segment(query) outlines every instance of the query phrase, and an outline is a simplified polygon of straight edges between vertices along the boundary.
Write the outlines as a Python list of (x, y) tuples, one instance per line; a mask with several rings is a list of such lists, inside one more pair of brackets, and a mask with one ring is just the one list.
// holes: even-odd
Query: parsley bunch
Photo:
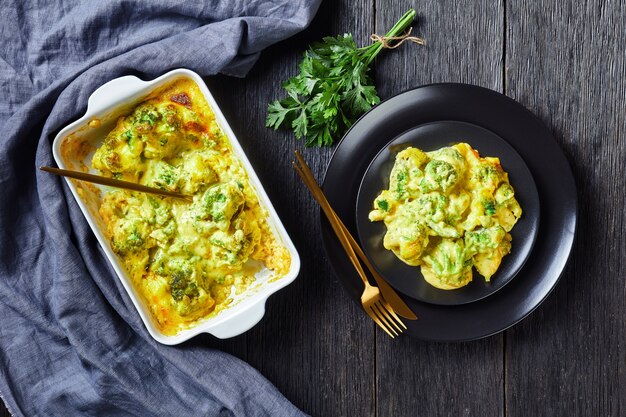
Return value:
[[(291, 127), (297, 138), (306, 138), (306, 146), (330, 146), (336, 138), (342, 136), (346, 131), (361, 115), (380, 102), (373, 80), (368, 74), (370, 64), (383, 48), (383, 41), (378, 41), (366, 47), (357, 47), (351, 34), (345, 34), (334, 37), (324, 37), (323, 42), (312, 44), (306, 52), (299, 66), (300, 73), (283, 84), (288, 96), (281, 100), (276, 100), (269, 104), (266, 126), (272, 128)], [(413, 20), (416, 13), (412, 8), (386, 33), (385, 38), (396, 37), (402, 34)]]

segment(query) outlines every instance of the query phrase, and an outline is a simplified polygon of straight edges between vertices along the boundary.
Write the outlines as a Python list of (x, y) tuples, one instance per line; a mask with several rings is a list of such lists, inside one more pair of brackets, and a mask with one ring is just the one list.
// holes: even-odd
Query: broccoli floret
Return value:
[(138, 108), (135, 112), (133, 118), (133, 124), (139, 128), (146, 130), (151, 130), (158, 120), (159, 121), (161, 119), (161, 115), (158, 111), (155, 106), (151, 105), (145, 105)]
[(461, 154), (458, 150), (452, 147), (446, 147), (434, 152), (431, 152), (432, 159), (435, 160), (446, 162), (453, 166), (457, 170), (457, 174), (461, 175), (465, 171), (466, 165), (465, 160)]
[(494, 200), (486, 199), (482, 201), (482, 204), (484, 208), (485, 214), (491, 216), (495, 214), (496, 212), (495, 204)]
[(473, 168), (473, 179), (478, 182), (484, 187), (491, 190), (495, 190), (496, 186), (500, 181), (500, 175), (498, 169), (493, 164), (489, 163), (483, 163)]
[(152, 180), (151, 181), (152, 185), (162, 189), (164, 189), (172, 191), (177, 189), (179, 180), (179, 172), (177, 168), (167, 163), (162, 161), (157, 161), (153, 166)]
[(144, 241), (139, 232), (135, 229), (129, 236), (128, 238), (128, 242), (130, 246), (134, 246), (135, 247), (140, 246), (142, 245)]
[(420, 196), (418, 199), (411, 202), (409, 207), (416, 212), (417, 217), (423, 221), (435, 232), (440, 236), (449, 237), (458, 237), (459, 233), (454, 226), (446, 223), (448, 216), (447, 208), (449, 203), (449, 198), (438, 192), (433, 192)]
[(135, 222), (121, 222), (116, 229), (112, 238), (112, 246), (115, 252), (119, 254), (125, 254), (134, 251), (143, 247), (145, 243), (145, 238), (140, 230), (141, 226)]
[(163, 111), (162, 122), (160, 129), (166, 132), (175, 132), (179, 130), (181, 126), (181, 120), (175, 107), (171, 105), (166, 107)]
[(227, 196), (219, 192), (218, 193), (209, 195), (206, 200), (206, 203), (211, 206), (210, 212), (212, 217), (214, 221), (219, 221), (224, 220), (225, 215), (223, 209), (227, 200)]
[(209, 218), (215, 222), (230, 221), (234, 215), (240, 209), (244, 202), (244, 198), (241, 189), (233, 182), (222, 184), (218, 184), (208, 189), (203, 195), (199, 203), (198, 211), (199, 217), (205, 219)]
[(159, 180), (163, 183), (168, 186), (170, 186), (174, 183), (175, 179), (175, 174), (171, 171), (167, 171), (169, 172), (162, 172), (159, 176)]
[(396, 176), (396, 193), (397, 199), (399, 199), (403, 198), (406, 192), (409, 176), (407, 171), (403, 169), (403, 171), (398, 172)]
[(512, 187), (508, 184), (504, 183), (500, 185), (496, 191), (494, 196), (497, 203), (502, 203), (510, 199), (514, 196), (514, 191)]
[(134, 134), (133, 134), (132, 130), (127, 130), (121, 135), (124, 140), (125, 140), (130, 146), (134, 138)]
[(197, 285), (192, 277), (192, 268), (184, 262), (178, 262), (173, 265), (170, 262), (170, 268), (171, 274), (169, 282), (172, 296), (176, 301), (180, 301), (186, 296), (191, 299), (198, 297), (199, 293)]
[(420, 196), (411, 206), (415, 206), (420, 217), (426, 220), (438, 222), (442, 221), (444, 218), (448, 201), (447, 197), (439, 193), (435, 192)]
[(432, 160), (425, 166), (425, 176), (420, 183), (420, 186), (424, 192), (436, 190), (441, 190), (445, 192), (456, 184), (458, 180), (458, 174), (454, 166), (447, 162), (439, 160)]
[(428, 257), (433, 271), (439, 276), (445, 277), (449, 280), (453, 280), (463, 276), (468, 264), (466, 254), (462, 240), (457, 240), (443, 239), (433, 250)]
[(495, 226), (493, 227), (480, 229), (475, 231), (467, 231), (465, 234), (465, 244), (468, 249), (474, 252), (481, 253), (488, 252), (497, 248), (504, 238), (506, 234), (505, 230), (500, 226)]

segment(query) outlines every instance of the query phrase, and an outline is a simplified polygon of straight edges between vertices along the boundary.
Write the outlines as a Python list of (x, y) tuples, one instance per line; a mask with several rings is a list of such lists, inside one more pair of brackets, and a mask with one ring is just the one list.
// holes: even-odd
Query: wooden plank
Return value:
[(373, 323), (363, 315), (342, 289), (325, 257), (318, 223), (318, 208), (291, 166), (294, 148), (300, 149), (320, 180), (331, 155), (332, 149), (304, 149), (303, 142), (296, 141), (291, 132), (270, 130), (264, 127), (267, 105), (271, 100), (284, 96), (280, 86), (284, 80), (297, 73), (297, 63), (308, 44), (324, 36), (353, 31), (360, 42), (364, 42), (369, 34), (373, 11), (370, 0), (344, 1), (338, 2), (323, 2), (314, 22), (305, 32), (264, 52), (251, 74), (243, 80), (220, 77), (211, 84), (220, 84), (223, 95), (217, 98), (220, 105), (224, 105), (234, 129), (295, 244), (301, 256), (301, 273), (295, 282), (269, 299), (265, 319), (247, 334), (247, 357), (250, 364), (258, 369), (291, 401), (306, 412), (316, 416), (367, 416), (373, 414), (374, 406), (373, 376), (374, 366)]
[[(377, 330), (376, 357), (377, 416), (447, 415), (452, 416), (503, 416), (503, 339), (502, 335), (475, 342), (459, 344), (426, 343), (406, 338), (393, 341)], [(455, 81), (475, 84), (502, 91), (503, 21), (503, 6), (502, 2), (480, 1), (447, 2), (428, 0), (412, 3), (418, 12), (415, 33), (425, 39), (427, 46), (404, 45), (380, 58), (376, 66), (376, 76), (380, 94), (383, 99), (413, 87), (429, 83)], [(406, 2), (396, 0), (383, 3), (376, 9), (376, 33), (384, 33), (407, 8)]]
[(233, 338), (221, 340), (207, 334), (201, 334), (187, 342), (186, 345), (207, 347), (225, 352), (237, 357), (247, 362), (247, 333)]
[(507, 2), (507, 63), (506, 93), (525, 105), (547, 123), (568, 157), (576, 177), (579, 194), (579, 220), (577, 236), (571, 261), (561, 281), (552, 295), (534, 314), (507, 333), (506, 408), (510, 416), (624, 416), (626, 412), (626, 292), (624, 282), (626, 276), (625, 211), (626, 191), (623, 180), (626, 169), (626, 129), (624, 122), (626, 105), (626, 6), (620, 1), (569, 1), (546, 0), (539, 2)]

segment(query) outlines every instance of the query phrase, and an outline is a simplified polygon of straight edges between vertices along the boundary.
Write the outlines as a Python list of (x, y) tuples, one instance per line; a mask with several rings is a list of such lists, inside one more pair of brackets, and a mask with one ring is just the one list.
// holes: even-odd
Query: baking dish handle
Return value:
[(145, 88), (146, 82), (134, 76), (124, 76), (112, 80), (102, 85), (91, 94), (88, 100), (88, 113), (95, 112), (120, 104), (120, 93), (123, 93), (124, 101), (127, 101), (129, 96), (133, 95)]
[(266, 299), (263, 299), (248, 308), (248, 309), (235, 319), (227, 320), (211, 329), (208, 332), (218, 338), (223, 339), (230, 338), (244, 333), (258, 323), (264, 315), (265, 311), (265, 305)]

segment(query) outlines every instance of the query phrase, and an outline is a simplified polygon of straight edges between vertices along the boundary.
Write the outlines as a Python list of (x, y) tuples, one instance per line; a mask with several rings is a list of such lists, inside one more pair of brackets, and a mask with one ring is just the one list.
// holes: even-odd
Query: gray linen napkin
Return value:
[(86, 415), (249, 416), (289, 416), (302, 414), (261, 375), (244, 362), (218, 351), (187, 345), (167, 348), (151, 339), (64, 183), (57, 177), (37, 171), (36, 166), (53, 164), (50, 145), (56, 131), (85, 112), (88, 96), (99, 86), (114, 78), (131, 73), (149, 80), (171, 69), (185, 67), (204, 75), (222, 73), (244, 76), (264, 48), (307, 27), (317, 10), (320, 0), (217, 0), (206, 2), (162, 0), (104, 1), (55, 0), (35, 2), (16, 0), (0, 1), (0, 275), (0, 393), (12, 414), (58, 416)]

